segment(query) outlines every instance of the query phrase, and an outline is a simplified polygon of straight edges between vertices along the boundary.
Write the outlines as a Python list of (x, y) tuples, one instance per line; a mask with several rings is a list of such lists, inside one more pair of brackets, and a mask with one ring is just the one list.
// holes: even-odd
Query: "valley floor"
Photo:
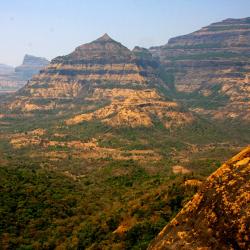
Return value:
[[(221, 162), (233, 155), (245, 144), (244, 140), (239, 144), (231, 132), (232, 140), (211, 127), (202, 125), (173, 131), (161, 127), (129, 129), (130, 128), (112, 128), (97, 122), (85, 122), (68, 127), (61, 123), (58, 116), (39, 114), (26, 116), (15, 114), (1, 114), (0, 119), (0, 187), (1, 191), (0, 232), (3, 249), (142, 249), (146, 249), (149, 243), (189, 200), (197, 190), (206, 177), (220, 166)], [(216, 141), (211, 145), (212, 138)]]

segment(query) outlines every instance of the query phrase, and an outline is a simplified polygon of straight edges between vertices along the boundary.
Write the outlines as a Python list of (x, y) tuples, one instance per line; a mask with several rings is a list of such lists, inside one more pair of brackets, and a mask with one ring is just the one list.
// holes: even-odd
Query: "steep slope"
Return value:
[(221, 22), (215, 23), (203, 28), (200, 30), (190, 34), (170, 39), (166, 45), (158, 47), (154, 47), (150, 49), (151, 53), (160, 60), (165, 71), (163, 75), (169, 86), (172, 86), (175, 96), (190, 106), (190, 108), (199, 113), (210, 115), (214, 118), (220, 119), (231, 118), (238, 118), (250, 122), (250, 104), (250, 83), (249, 79), (250, 73), (250, 62), (249, 58), (250, 52), (250, 18), (244, 18), (242, 19), (227, 19)]
[(131, 51), (119, 43), (113, 40), (106, 34), (105, 35), (90, 43), (82, 45), (76, 48), (74, 52), (66, 56), (62, 56), (55, 58), (47, 68), (39, 74), (34, 77), (24, 89), (23, 92), (31, 97), (54, 98), (73, 98), (87, 94), (87, 90), (94, 85), (99, 86), (110, 84), (117, 84), (122, 85), (131, 84), (129, 86), (145, 84), (150, 79), (148, 75), (149, 71), (139, 63), (137, 63), (136, 58)]
[(182, 110), (181, 105), (168, 99), (156, 89), (164, 84), (157, 76), (155, 69), (159, 66), (148, 51), (148, 57), (139, 51), (145, 51), (137, 47), (134, 52), (128, 49), (105, 34), (105, 35), (90, 43), (79, 46), (71, 54), (55, 58), (48, 67), (32, 78), (24, 88), (20, 90), (10, 105), (11, 110), (20, 109), (24, 111), (43, 110), (64, 110), (71, 109), (71, 113), (76, 115), (66, 120), (67, 125), (76, 124), (84, 121), (99, 120), (112, 126), (129, 126), (134, 127), (147, 126), (152, 126), (154, 120), (159, 120), (168, 128), (174, 125), (183, 125), (191, 123), (194, 119), (191, 113), (186, 112)]
[(210, 250), (245, 249), (249, 249), (250, 241), (249, 237), (250, 233), (249, 229), (250, 217), (250, 162), (250, 147), (247, 148), (224, 164), (216, 171), (212, 174), (202, 186), (200, 190), (193, 198), (170, 223), (165, 227), (151, 244), (148, 249), (204, 249)]

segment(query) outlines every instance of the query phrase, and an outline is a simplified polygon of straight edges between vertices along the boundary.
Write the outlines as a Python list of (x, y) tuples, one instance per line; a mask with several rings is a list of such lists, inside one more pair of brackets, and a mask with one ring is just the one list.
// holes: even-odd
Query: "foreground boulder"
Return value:
[(249, 249), (250, 241), (249, 237), (250, 233), (249, 225), (250, 221), (250, 156), (250, 147), (247, 148), (222, 165), (219, 169), (212, 174), (202, 186), (200, 190), (186, 206), (179, 213), (159, 234), (151, 244), (148, 249), (203, 249), (210, 250), (221, 249)]

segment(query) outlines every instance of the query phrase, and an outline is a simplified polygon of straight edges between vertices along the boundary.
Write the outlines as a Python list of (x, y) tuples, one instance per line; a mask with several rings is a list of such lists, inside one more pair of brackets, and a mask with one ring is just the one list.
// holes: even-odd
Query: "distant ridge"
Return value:
[(166, 45), (157, 47), (150, 48), (150, 52), (160, 61), (162, 67), (165, 71), (164, 77), (168, 85), (172, 87), (174, 96), (179, 99), (187, 105), (195, 112), (219, 120), (231, 119), (236, 120), (250, 121), (250, 77), (250, 17), (241, 19), (229, 19), (209, 25), (199, 30), (186, 35), (171, 38)]
[(24, 57), (22, 65), (19, 66), (15, 68), (15, 73), (21, 78), (25, 80), (29, 80), (32, 76), (38, 73), (40, 73), (38, 72), (49, 64), (49, 62), (46, 58), (38, 57), (26, 54)]
[(47, 59), (30, 55), (25, 55), (23, 61), (22, 65), (16, 67), (16, 68), (9, 66), (4, 65), (0, 64), (0, 91), (3, 92), (14, 92), (23, 87), (28, 80), (32, 78), (32, 76), (36, 74), (42, 69), (50, 63)]

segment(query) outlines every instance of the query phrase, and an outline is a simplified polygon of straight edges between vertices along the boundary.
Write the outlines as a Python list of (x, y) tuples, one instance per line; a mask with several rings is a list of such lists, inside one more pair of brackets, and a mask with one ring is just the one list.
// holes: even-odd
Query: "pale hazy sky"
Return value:
[(250, 16), (250, 0), (0, 0), (0, 29), (1, 33), (0, 50), (0, 63), (12, 65), (17, 65), (21, 63), (23, 57), (26, 53), (51, 59), (59, 55), (64, 55), (70, 53), (76, 47), (84, 43), (89, 42), (106, 33), (132, 50), (135, 45), (146, 47), (165, 44), (172, 37), (189, 33), (209, 24), (218, 21), (228, 18), (240, 18)]

